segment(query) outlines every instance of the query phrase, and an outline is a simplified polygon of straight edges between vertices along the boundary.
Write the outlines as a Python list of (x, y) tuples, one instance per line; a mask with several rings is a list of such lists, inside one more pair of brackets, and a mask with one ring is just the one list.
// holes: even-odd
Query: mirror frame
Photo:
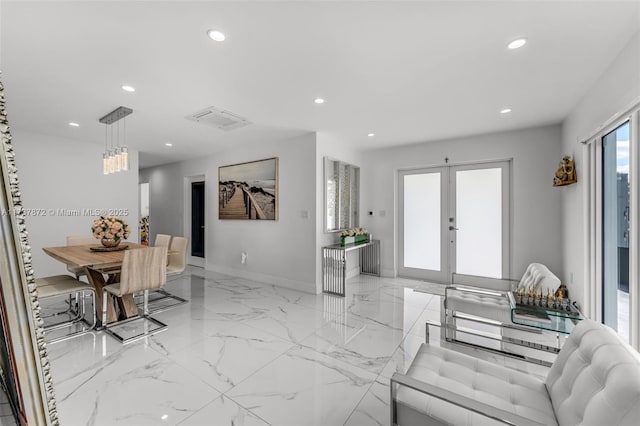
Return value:
[[(346, 162), (341, 161), (325, 156), (323, 163), (323, 196), (324, 200), (323, 207), (323, 229), (325, 233), (333, 233), (340, 232), (346, 229), (357, 227), (359, 226), (360, 218), (360, 167)], [(328, 215), (329, 194), (328, 189), (329, 175), (328, 171), (330, 166), (335, 167), (335, 164), (348, 166), (357, 172), (357, 178), (356, 182), (357, 190), (357, 206), (355, 210), (350, 212), (353, 218), (352, 219), (353, 223), (346, 227), (329, 228)], [(341, 191), (337, 191), (338, 195)]]
[(17, 401), (11, 401), (14, 407), (17, 424), (42, 425), (58, 425), (57, 407), (44, 335), (44, 328), (31, 259), (31, 250), (28, 239), (15, 160), (15, 155), (11, 142), (11, 135), (7, 117), (3, 83), (0, 80), (0, 128), (2, 148), (0, 152), (0, 173), (2, 177), (0, 204), (0, 235), (2, 239), (0, 246), (0, 299), (3, 332), (2, 341), (9, 359), (3, 360), (3, 380), (10, 380), (15, 390)]

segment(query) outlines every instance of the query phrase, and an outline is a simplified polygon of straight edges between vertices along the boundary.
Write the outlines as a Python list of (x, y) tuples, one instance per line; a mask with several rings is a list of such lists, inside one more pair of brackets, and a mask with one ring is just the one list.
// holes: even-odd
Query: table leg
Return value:
[[(103, 292), (103, 287), (109, 284), (105, 282), (103, 274), (90, 268), (85, 268), (85, 269), (89, 283), (96, 289), (96, 305), (95, 307), (98, 319), (101, 324), (102, 321)], [(107, 323), (115, 322), (117, 318), (114, 305), (111, 303), (107, 303)]]

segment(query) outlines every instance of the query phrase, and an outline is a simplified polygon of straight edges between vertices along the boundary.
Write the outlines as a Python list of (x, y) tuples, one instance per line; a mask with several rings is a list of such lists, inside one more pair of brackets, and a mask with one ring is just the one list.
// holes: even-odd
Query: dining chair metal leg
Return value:
[[(165, 330), (168, 326), (164, 323), (154, 318), (149, 315), (148, 300), (148, 290), (144, 290), (143, 295), (143, 309), (141, 314), (137, 317), (129, 318), (124, 320), (109, 324), (106, 323), (107, 311), (107, 298), (112, 296), (108, 292), (109, 286), (105, 286), (103, 292), (103, 325), (102, 330), (116, 339), (123, 344), (127, 344), (132, 342), (159, 332)], [(140, 321), (147, 321), (152, 323), (156, 327), (153, 329), (145, 325), (142, 332), (137, 333), (130, 337), (125, 337), (122, 333), (118, 333), (115, 329), (119, 327), (124, 327), (125, 331), (129, 332), (131, 328), (136, 328), (128, 325), (132, 323)]]
[(103, 287), (102, 308), (102, 312), (101, 329), (105, 329), (107, 324), (107, 312), (108, 294), (105, 287), (104, 289)]
[(86, 313), (84, 300), (88, 295), (92, 297), (93, 305), (96, 303), (95, 290), (91, 287), (70, 276), (59, 275), (59, 276), (44, 277), (37, 280), (42, 284), (46, 284), (38, 286), (38, 295), (41, 300), (57, 298), (63, 296), (69, 297), (78, 300), (82, 299), (82, 304), (78, 305), (75, 311), (71, 310), (66, 311), (70, 316), (67, 320), (45, 325), (44, 329), (46, 333), (69, 328), (66, 334), (56, 337), (57, 333), (49, 334), (46, 338), (48, 343), (53, 343), (65, 340), (92, 331), (96, 326), (96, 318), (93, 314), (93, 320), (90, 324), (85, 317)]
[[(150, 292), (149, 295), (159, 295), (159, 297), (155, 297), (149, 300), (149, 296), (147, 303), (151, 306), (148, 314), (153, 314), (161, 312), (178, 306), (183, 304), (188, 303), (188, 300), (172, 294), (163, 289), (155, 289)], [(170, 299), (175, 302), (169, 303), (161, 302)], [(144, 301), (140, 302), (136, 302), (139, 307), (144, 303)]]

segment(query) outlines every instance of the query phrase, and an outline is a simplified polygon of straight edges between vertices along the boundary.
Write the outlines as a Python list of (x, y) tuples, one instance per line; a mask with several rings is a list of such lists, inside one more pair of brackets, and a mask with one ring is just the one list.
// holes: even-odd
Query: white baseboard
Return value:
[(316, 294), (316, 283), (308, 283), (259, 273), (236, 269), (226, 266), (211, 264), (207, 264), (205, 269), (216, 272), (251, 280), (274, 285), (304, 292), (312, 294)]
[(382, 277), (391, 278), (395, 278), (396, 276), (395, 270), (390, 268), (388, 269), (382, 269), (381, 271), (381, 275)]

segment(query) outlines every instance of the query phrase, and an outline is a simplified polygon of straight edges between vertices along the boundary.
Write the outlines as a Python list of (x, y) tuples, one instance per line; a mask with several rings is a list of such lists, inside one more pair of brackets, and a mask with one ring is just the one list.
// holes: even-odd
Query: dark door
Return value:
[(192, 203), (191, 210), (192, 214), (191, 223), (191, 239), (192, 243), (191, 248), (191, 255), (197, 257), (205, 258), (205, 182), (192, 182)]

